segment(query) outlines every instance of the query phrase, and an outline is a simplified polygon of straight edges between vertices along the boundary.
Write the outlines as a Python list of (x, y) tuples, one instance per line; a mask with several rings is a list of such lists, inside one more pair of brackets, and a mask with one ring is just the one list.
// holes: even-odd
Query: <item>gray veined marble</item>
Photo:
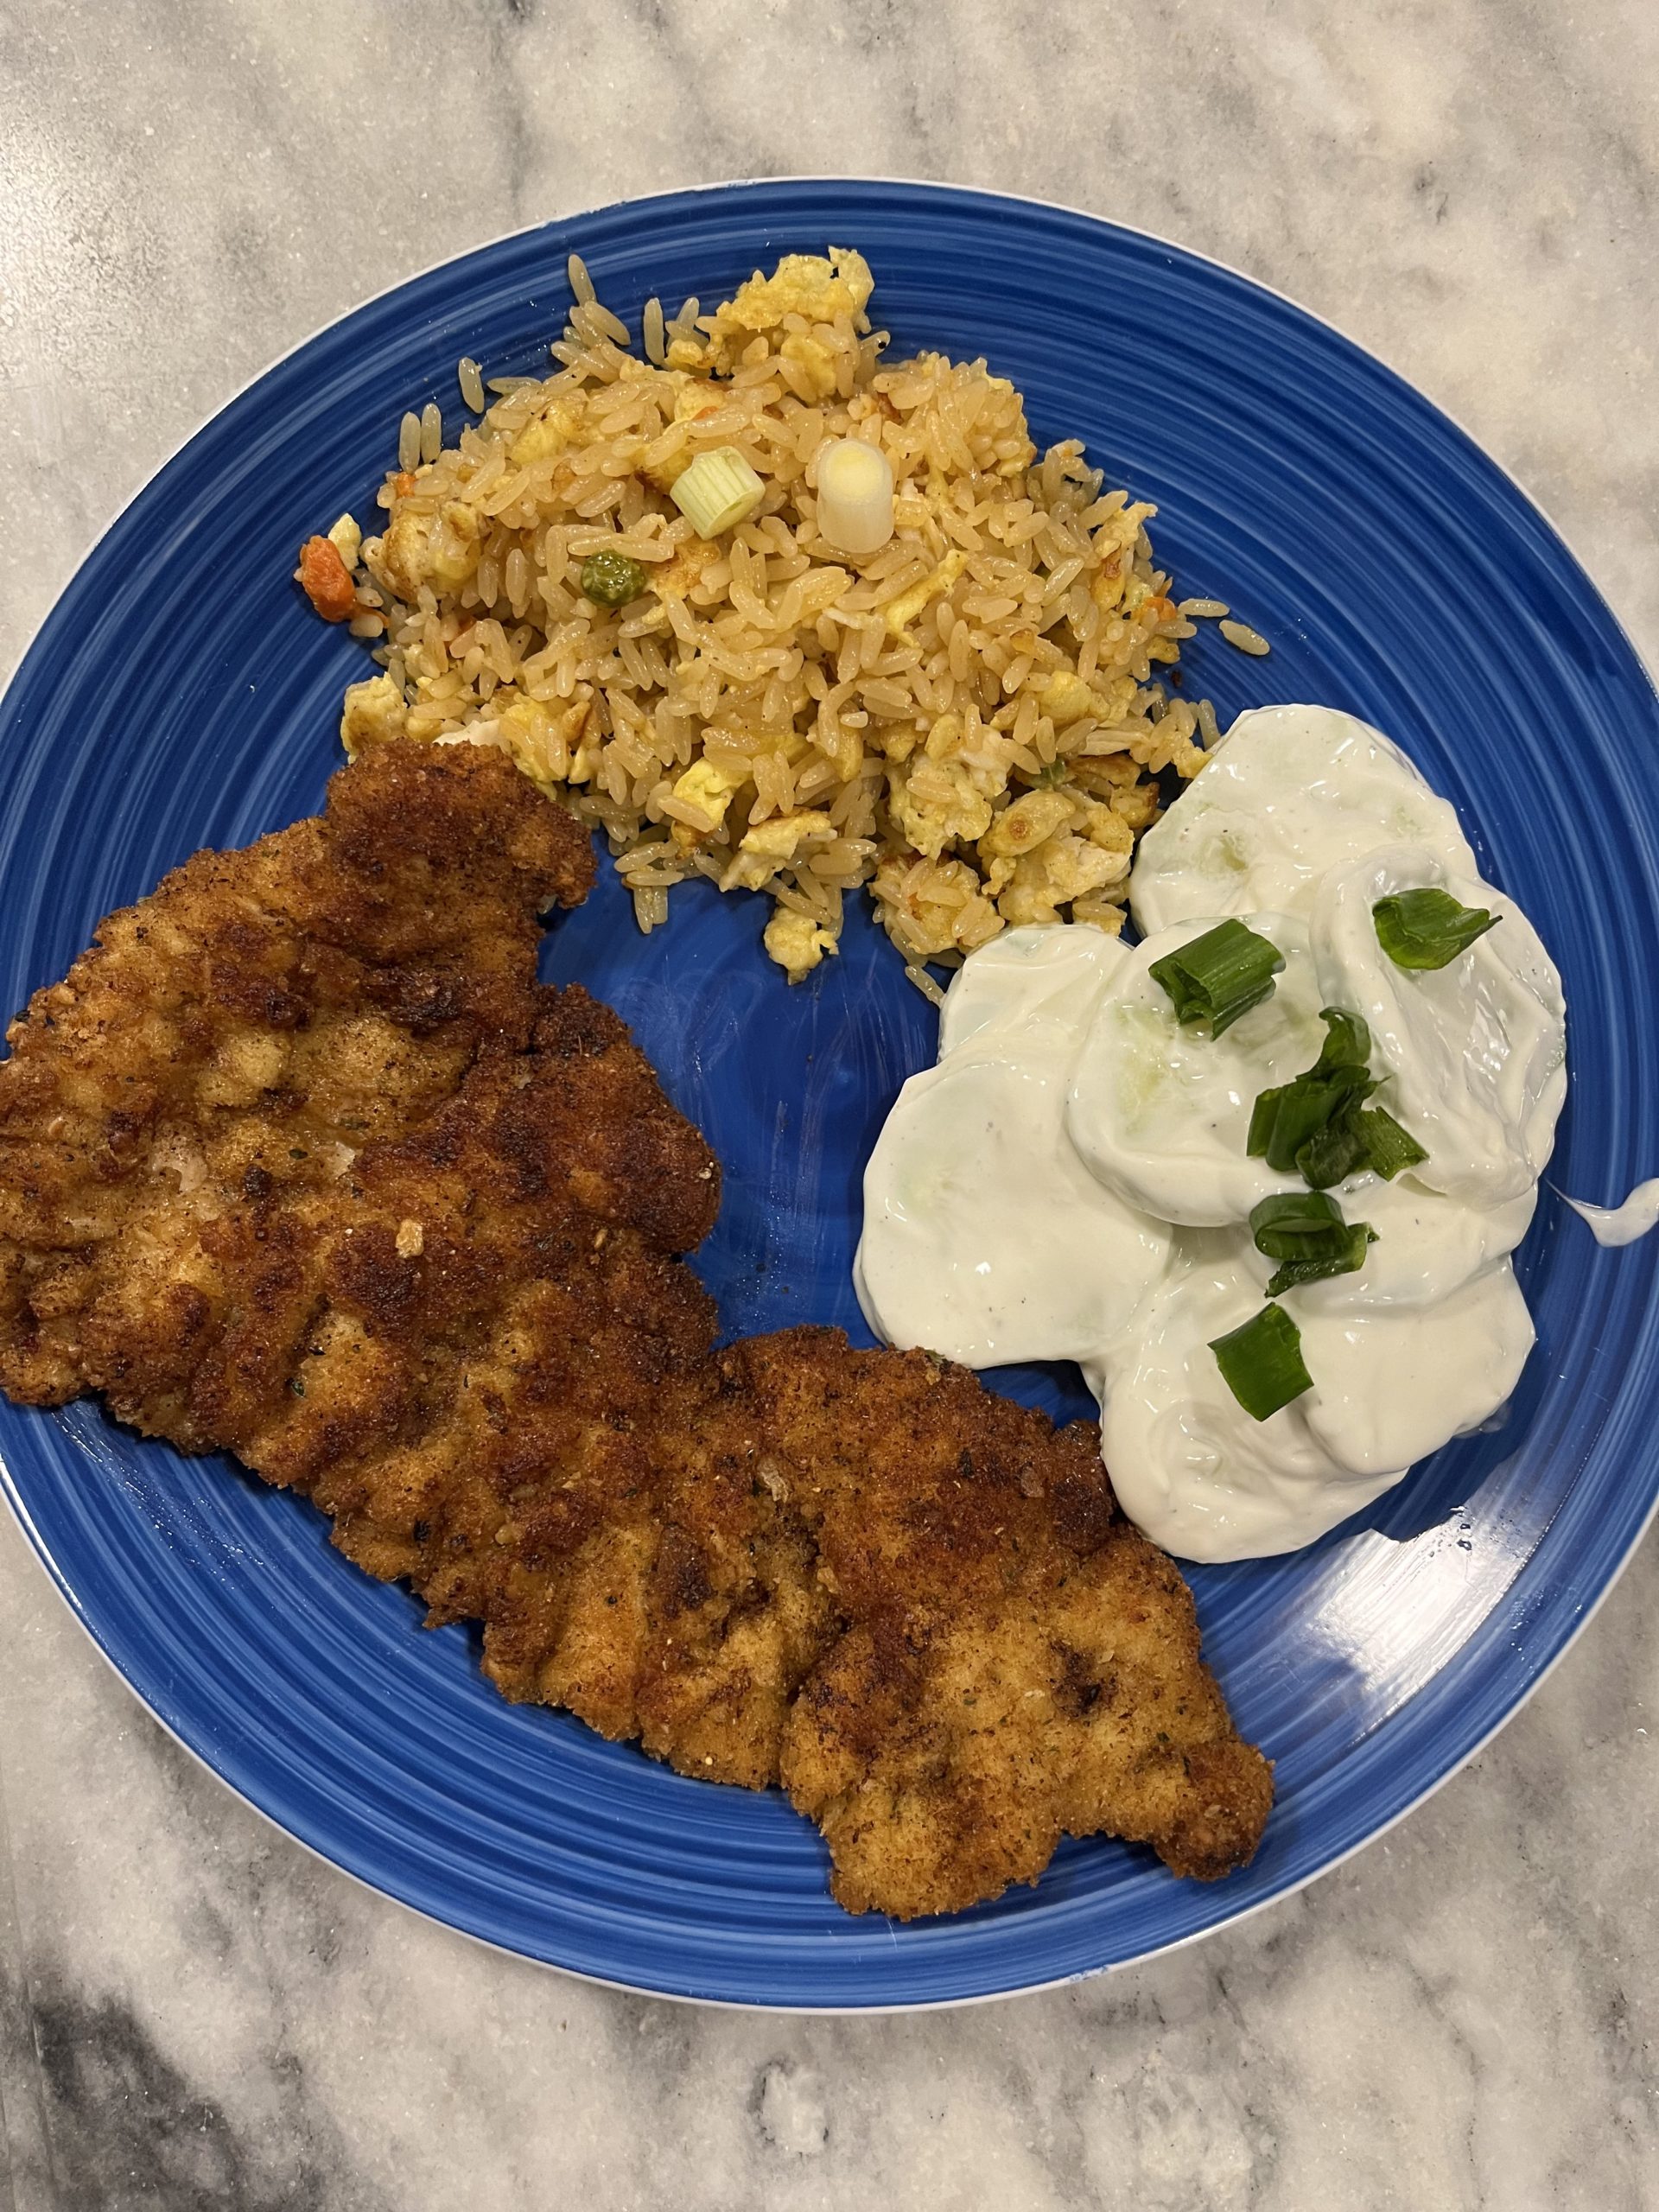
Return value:
[[(853, 2212), (876, 2204), (947, 2212), (1638, 2212), (1658, 2204), (1659, 1548), (1650, 1541), (1580, 1644), (1499, 1741), (1392, 1835), (1302, 1895), (1198, 1948), (1079, 1988), (948, 2015), (839, 2022), (703, 2012), (593, 1989), (480, 1949), (361, 1890), (272, 1831), (175, 1747), (104, 1667), (8, 1525), (0, 1529), (0, 2092), (10, 2211), (503, 2212), (580, 2203), (613, 2212)], [(1650, 659), (1658, 658), (1659, 10), (1648, 0), (1384, 0), (1357, 9), (1306, 0), (1170, 0), (1153, 11), (1067, 0), (0, 0), (0, 669), (8, 671), (89, 540), (176, 441), (270, 359), (371, 291), (508, 227), (610, 198), (733, 175), (854, 171), (944, 178), (1055, 198), (1177, 237), (1292, 293), (1386, 356), (1518, 472), (1573, 541)]]

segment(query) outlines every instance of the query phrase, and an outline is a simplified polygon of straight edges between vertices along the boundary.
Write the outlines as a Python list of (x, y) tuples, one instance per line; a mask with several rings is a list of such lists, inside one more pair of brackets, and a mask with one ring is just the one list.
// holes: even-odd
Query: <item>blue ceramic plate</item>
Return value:
[[(1111, 481), (1157, 501), (1156, 548), (1185, 592), (1221, 595), (1274, 640), (1271, 659), (1245, 660), (1206, 631), (1185, 658), (1219, 710), (1308, 699), (1348, 708), (1395, 734), (1459, 808), (1491, 878), (1522, 900), (1563, 968), (1572, 1015), (1573, 1086), (1552, 1180), (1605, 1200), (1653, 1170), (1659, 1148), (1659, 1031), (1645, 1018), (1659, 919), (1659, 702), (1606, 606), (1536, 508), (1453, 424), (1374, 359), (1294, 307), (1219, 268), (1137, 234), (1039, 205), (913, 185), (799, 182), (719, 188), (613, 208), (495, 244), (401, 287), (312, 340), (232, 404), (171, 461), (111, 528), (44, 626), (0, 709), (0, 896), (6, 1006), (64, 971), (99, 921), (200, 845), (238, 845), (316, 808), (333, 766), (340, 690), (362, 671), (361, 648), (313, 618), (288, 580), (298, 542), (348, 505), (368, 514), (404, 410), (435, 397), (457, 428), (456, 359), (525, 372), (563, 323), (570, 250), (634, 327), (647, 295), (720, 296), (779, 251), (854, 243), (870, 258), (894, 347), (983, 355), (1023, 389), (1039, 442), (1079, 434)], [(79, 1405), (56, 1417), (0, 1408), (9, 1492), (41, 1559), (105, 1652), (160, 1718), (245, 1798), (334, 1863), (440, 1920), (527, 1955), (639, 1989), (752, 2005), (857, 2008), (962, 2000), (1080, 1976), (1203, 1933), (1306, 1880), (1375, 1835), (1456, 1768), (1523, 1700), (1608, 1586), (1650, 1514), (1659, 1476), (1658, 1242), (1603, 1255), (1548, 1192), (1520, 1262), (1541, 1339), (1503, 1426), (1446, 1449), (1367, 1516), (1295, 1558), (1194, 1573), (1207, 1648), (1241, 1727), (1278, 1761), (1279, 1803), (1251, 1869), (1213, 1887), (1176, 1882), (1146, 1854), (1101, 1840), (1065, 1845), (1038, 1888), (960, 1916), (902, 1927), (836, 1909), (818, 1839), (782, 1802), (682, 1780), (559, 1714), (506, 1707), (482, 1681), (466, 1630), (423, 1635), (407, 1593), (369, 1582), (330, 1549), (321, 1517), (220, 1462), (183, 1459)], [(933, 1056), (933, 1017), (861, 915), (837, 960), (791, 993), (760, 954), (761, 902), (682, 892), (670, 929), (640, 938), (608, 868), (594, 899), (551, 933), (544, 967), (612, 1001), (727, 1166), (723, 1217), (698, 1263), (733, 1333), (812, 1319), (863, 1332), (849, 1286), (861, 1160), (900, 1082)], [(1030, 1371), (1000, 1378), (1020, 1396), (1080, 1410), (1075, 1379)]]

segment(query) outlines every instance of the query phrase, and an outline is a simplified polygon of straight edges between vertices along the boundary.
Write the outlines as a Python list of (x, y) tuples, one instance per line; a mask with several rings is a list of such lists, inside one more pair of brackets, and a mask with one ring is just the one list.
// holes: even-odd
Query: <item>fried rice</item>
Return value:
[[(347, 690), (340, 731), (348, 753), (392, 737), (490, 742), (607, 837), (642, 930), (666, 921), (673, 887), (696, 876), (771, 899), (766, 950), (796, 982), (836, 947), (846, 893), (864, 884), (914, 980), (937, 996), (926, 963), (952, 964), (1007, 926), (1069, 919), (1119, 929), (1135, 839), (1159, 812), (1160, 772), (1192, 775), (1216, 733), (1211, 710), (1167, 689), (1182, 641), (1220, 602), (1176, 602), (1146, 532), (1154, 508), (1103, 483), (1074, 439), (1037, 453), (1018, 391), (987, 366), (931, 353), (890, 363), (867, 312), (873, 277), (860, 254), (832, 247), (826, 257), (791, 254), (708, 315), (693, 298), (671, 316), (648, 302), (639, 355), (573, 257), (571, 311), (549, 378), (483, 379), (475, 361), (461, 365), (463, 397), (489, 405), (448, 445), (435, 405), (404, 417), (378, 536), (343, 516), (332, 532), (354, 633), (372, 640), (382, 672)], [(877, 552), (854, 559), (819, 536), (816, 471), (828, 442), (851, 436), (881, 448), (894, 478), (894, 534)], [(701, 538), (670, 495), (685, 468), (715, 448), (734, 449), (763, 481), (757, 511), (712, 541)], [(644, 574), (638, 596), (613, 609), (583, 596), (582, 566), (596, 552), (627, 556)]]

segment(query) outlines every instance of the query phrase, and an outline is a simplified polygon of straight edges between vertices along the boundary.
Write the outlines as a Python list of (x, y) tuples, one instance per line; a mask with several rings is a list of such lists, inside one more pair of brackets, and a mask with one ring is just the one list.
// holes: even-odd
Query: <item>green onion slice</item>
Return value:
[(1259, 1094), (1253, 1108), (1246, 1146), (1248, 1157), (1265, 1158), (1274, 1173), (1294, 1173), (1299, 1151), (1324, 1125), (1338, 1105), (1343, 1093), (1336, 1087), (1305, 1076)]
[(1235, 1020), (1273, 994), (1274, 976), (1285, 966), (1284, 957), (1274, 944), (1235, 919), (1229, 919), (1150, 965), (1149, 973), (1170, 997), (1178, 1020), (1183, 1027), (1207, 1020), (1213, 1037), (1219, 1037)]
[(1369, 1166), (1383, 1179), (1391, 1181), (1395, 1175), (1427, 1160), (1427, 1152), (1382, 1108), (1370, 1108), (1358, 1116), (1366, 1143)]
[(1346, 1224), (1339, 1205), (1321, 1192), (1278, 1194), (1262, 1200), (1251, 1211), (1249, 1219), (1255, 1247), (1267, 1257), (1281, 1261), (1306, 1256), (1310, 1251), (1327, 1248), (1334, 1236), (1338, 1237)]
[(1300, 1329), (1281, 1306), (1270, 1302), (1246, 1323), (1210, 1343), (1224, 1379), (1244, 1410), (1255, 1421), (1264, 1421), (1313, 1386), (1301, 1357)]
[(1338, 1205), (1319, 1191), (1277, 1195), (1261, 1201), (1250, 1212), (1249, 1222), (1255, 1246), (1265, 1256), (1282, 1262), (1268, 1283), (1268, 1296), (1276, 1298), (1294, 1286), (1358, 1270), (1363, 1264), (1368, 1248), (1376, 1238), (1368, 1224), (1346, 1224)]
[(1296, 1166), (1311, 1188), (1322, 1192), (1363, 1171), (1369, 1163), (1366, 1142), (1357, 1104), (1364, 1091), (1351, 1096), (1325, 1125), (1298, 1150)]
[(1364, 1265), (1370, 1245), (1377, 1239), (1367, 1224), (1354, 1224), (1345, 1228), (1340, 1249), (1324, 1259), (1288, 1261), (1278, 1267), (1268, 1283), (1268, 1294), (1275, 1298), (1300, 1285), (1358, 1270)]
[(1254, 1107), (1246, 1141), (1247, 1156), (1264, 1159), (1275, 1173), (1287, 1173), (1299, 1169), (1305, 1150), (1334, 1123), (1348, 1127), (1360, 1103), (1377, 1086), (1363, 1068), (1342, 1067), (1323, 1075), (1312, 1071), (1259, 1095)]
[(1448, 965), (1503, 918), (1489, 910), (1465, 907), (1443, 889), (1428, 887), (1407, 891), (1376, 900), (1372, 910), (1378, 941), (1394, 964), (1409, 970), (1437, 970)]
[(1370, 1034), (1363, 1017), (1334, 1007), (1320, 1010), (1327, 1037), (1314, 1065), (1306, 1073), (1257, 1096), (1246, 1137), (1247, 1154), (1263, 1159), (1276, 1173), (1300, 1173), (1313, 1191), (1325, 1191), (1370, 1166), (1386, 1179), (1428, 1157), (1394, 1118), (1379, 1109), (1360, 1110), (1381, 1082), (1369, 1074)]
[(702, 540), (712, 540), (747, 519), (761, 504), (766, 489), (764, 481), (736, 448), (722, 447), (702, 453), (675, 480), (670, 495)]
[(1316, 1077), (1327, 1075), (1340, 1068), (1357, 1068), (1363, 1071), (1368, 1069), (1371, 1046), (1370, 1029), (1363, 1017), (1338, 1008), (1327, 1007), (1321, 1009), (1319, 1019), (1326, 1026), (1327, 1036), (1311, 1074)]

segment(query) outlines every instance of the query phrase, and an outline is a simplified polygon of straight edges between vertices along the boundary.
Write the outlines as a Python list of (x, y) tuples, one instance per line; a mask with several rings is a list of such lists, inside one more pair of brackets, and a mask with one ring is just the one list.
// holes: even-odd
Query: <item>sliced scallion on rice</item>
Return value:
[(1281, 1306), (1270, 1302), (1243, 1325), (1209, 1343), (1224, 1381), (1246, 1413), (1261, 1422), (1313, 1387), (1301, 1354), (1300, 1329)]
[(1408, 970), (1437, 970), (1450, 964), (1503, 918), (1489, 910), (1465, 906), (1443, 889), (1425, 887), (1388, 896), (1376, 902), (1372, 910), (1378, 941), (1394, 964)]
[(859, 439), (849, 437), (827, 442), (817, 458), (818, 532), (830, 545), (856, 558), (873, 554), (892, 539), (894, 529), (893, 480), (891, 465), (880, 449)]
[(1207, 1020), (1212, 1036), (1219, 1037), (1236, 1019), (1272, 995), (1274, 975), (1285, 966), (1284, 957), (1274, 944), (1235, 919), (1229, 919), (1152, 964), (1148, 972), (1170, 997), (1179, 1023), (1186, 1026)]
[(711, 540), (747, 519), (757, 509), (765, 495), (765, 483), (736, 448), (722, 447), (702, 454), (675, 480), (670, 494), (702, 539)]
[(1303, 1193), (1278, 1194), (1260, 1201), (1249, 1216), (1254, 1243), (1263, 1255), (1281, 1262), (1268, 1284), (1268, 1296), (1276, 1298), (1292, 1287), (1360, 1269), (1376, 1234), (1366, 1223), (1347, 1224), (1338, 1205), (1319, 1190)]

